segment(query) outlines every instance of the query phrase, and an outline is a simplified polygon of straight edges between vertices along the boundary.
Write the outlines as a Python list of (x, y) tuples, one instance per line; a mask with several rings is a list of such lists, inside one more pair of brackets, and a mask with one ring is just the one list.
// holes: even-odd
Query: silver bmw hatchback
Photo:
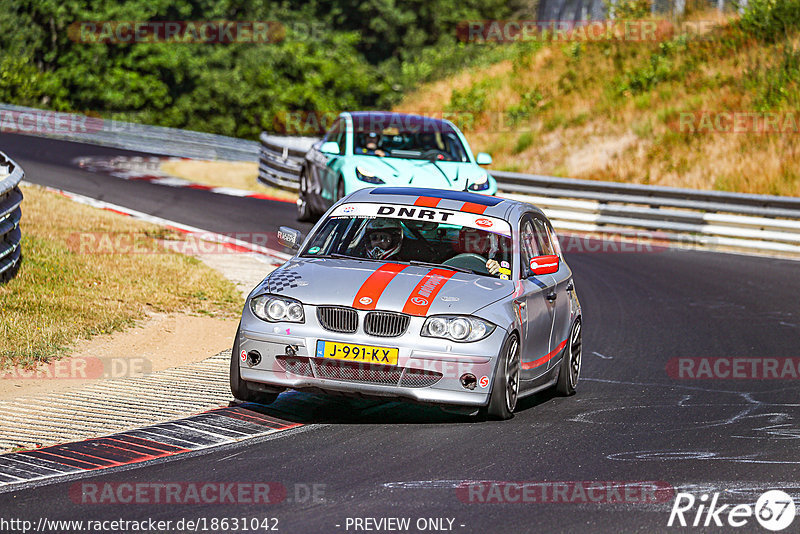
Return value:
[(242, 401), (270, 403), (286, 388), (429, 403), (462, 413), (479, 413), (498, 419), (511, 418), (520, 398), (553, 386), (562, 395), (574, 394), (581, 368), (581, 310), (570, 268), (565, 262), (551, 224), (538, 208), (523, 202), (465, 192), (397, 187), (358, 190), (332, 206), (305, 238), (296, 230), (281, 227), (277, 239), (296, 254), (262, 281), (247, 297), (231, 356), (230, 381), (233, 396)]

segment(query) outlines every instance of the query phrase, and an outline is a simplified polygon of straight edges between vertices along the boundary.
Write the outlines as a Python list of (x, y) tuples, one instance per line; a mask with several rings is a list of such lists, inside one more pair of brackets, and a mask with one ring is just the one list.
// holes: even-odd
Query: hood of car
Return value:
[(436, 161), (369, 156), (353, 156), (355, 166), (364, 168), (383, 180), (387, 185), (462, 190), (466, 188), (468, 180), (474, 180), (488, 176), (486, 171), (473, 163), (463, 162)]
[(475, 274), (453, 271), (448, 269), (417, 266), (398, 263), (341, 259), (300, 258), (291, 260), (275, 271), (252, 294), (268, 293), (294, 298), (305, 304), (346, 306), (367, 310), (373, 309), (402, 312), (412, 315), (422, 316), (438, 314), (470, 314), (513, 293), (513, 282)]

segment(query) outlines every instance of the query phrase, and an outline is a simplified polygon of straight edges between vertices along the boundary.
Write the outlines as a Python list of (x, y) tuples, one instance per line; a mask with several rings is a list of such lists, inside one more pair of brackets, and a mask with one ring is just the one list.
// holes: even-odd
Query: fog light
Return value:
[(474, 390), (477, 384), (476, 376), (470, 373), (464, 373), (460, 378), (461, 385), (466, 389), (470, 390)]
[(285, 349), (285, 353), (286, 355), (291, 357), (296, 356), (297, 351), (296, 347), (295, 347), (291, 345), (287, 345)]
[(257, 351), (253, 350), (247, 353), (247, 358), (246, 362), (250, 367), (257, 366), (261, 361), (261, 354)]

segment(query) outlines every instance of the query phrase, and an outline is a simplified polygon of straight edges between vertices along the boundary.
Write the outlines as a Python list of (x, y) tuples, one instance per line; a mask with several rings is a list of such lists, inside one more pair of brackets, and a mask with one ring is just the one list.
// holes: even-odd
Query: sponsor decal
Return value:
[(485, 388), (488, 387), (489, 381), (488, 377), (484, 375), (479, 379), (479, 384), (481, 388)]
[(245, 362), (247, 359), (247, 354), (245, 350), (242, 350), (240, 354), (240, 358), (242, 362)]
[(500, 262), (500, 266), (503, 268), (505, 268), (509, 269), (510, 267), (509, 261), (503, 260)]
[(320, 247), (316, 246), (311, 248), (310, 248), (308, 252), (311, 254), (315, 254), (320, 251)]
[(399, 206), (399, 207), (383, 205), (378, 208), (377, 213), (378, 216), (392, 216), (432, 221), (447, 222), (453, 214), (453, 212), (436, 209), (424, 209), (420, 207)]
[(493, 226), (493, 222), (489, 219), (485, 218), (480, 218), (475, 221), (476, 226), (477, 225), (483, 228), (489, 228)]
[(437, 268), (428, 272), (416, 286), (407, 300), (403, 309), (403, 313), (411, 315), (425, 316), (433, 300), (441, 289), (455, 273), (455, 271)]
[(348, 214), (355, 212), (356, 210), (355, 206), (347, 206), (342, 209), (342, 211), (343, 213)]
[(295, 243), (296, 241), (296, 235), (292, 233), (288, 232), (284, 232), (279, 230), (278, 233), (278, 238), (288, 243)]
[(503, 274), (501, 274), (500, 277), (500, 279), (505, 280), (510, 280), (509, 275)]
[[(377, 302), (384, 291), (389, 284), (397, 274), (407, 267), (407, 265), (388, 263), (380, 267), (368, 277), (359, 290), (354, 298), (353, 307), (357, 309), (368, 310), (374, 310)], [(370, 300), (366, 303), (366, 299)]]

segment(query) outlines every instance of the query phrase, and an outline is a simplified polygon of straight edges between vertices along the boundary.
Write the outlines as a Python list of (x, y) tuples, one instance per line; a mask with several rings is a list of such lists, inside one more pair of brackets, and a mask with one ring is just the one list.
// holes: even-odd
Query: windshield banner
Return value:
[(338, 206), (330, 217), (365, 217), (372, 218), (381, 217), (399, 219), (409, 219), (424, 222), (431, 222), (444, 223), (481, 230), (505, 236), (511, 238), (511, 227), (507, 221), (495, 217), (445, 209), (406, 205), (375, 203), (351, 203)]

